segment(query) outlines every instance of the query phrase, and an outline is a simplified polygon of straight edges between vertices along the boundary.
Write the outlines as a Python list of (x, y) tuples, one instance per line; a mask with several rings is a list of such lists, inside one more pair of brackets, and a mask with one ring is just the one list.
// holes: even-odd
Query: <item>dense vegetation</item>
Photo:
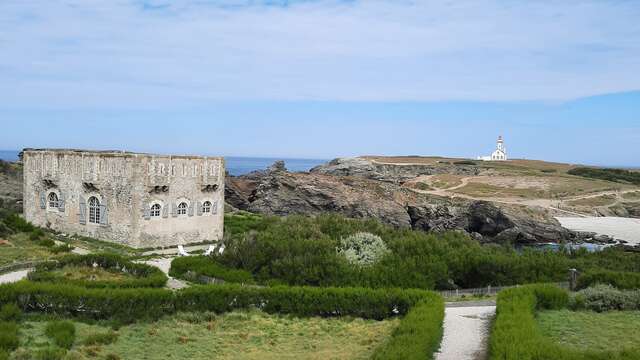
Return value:
[(640, 358), (640, 349), (632, 349), (598, 352), (577, 350), (564, 347), (543, 336), (536, 322), (535, 313), (539, 310), (555, 310), (567, 308), (569, 301), (569, 297), (566, 291), (550, 285), (530, 285), (517, 288), (508, 289), (499, 294), (497, 302), (497, 313), (490, 340), (490, 359), (511, 360), (554, 359), (559, 360), (591, 360), (636, 359)]
[(247, 271), (241, 270), (230, 269), (219, 264), (214, 257), (198, 256), (191, 256), (187, 257), (177, 257), (171, 262), (170, 276), (196, 282), (202, 282), (199, 278), (204, 277), (234, 283), (251, 284), (255, 283), (251, 273)]
[(640, 290), (623, 290), (617, 289), (609, 285), (596, 285), (582, 290), (572, 295), (570, 303), (571, 308), (577, 310), (587, 310), (599, 312), (612, 311), (619, 311), (640, 310)]
[(132, 289), (107, 288), (99, 289), (62, 284), (41, 283), (23, 281), (0, 286), (0, 303), (16, 303), (23, 311), (96, 319), (106, 319), (113, 318), (124, 321), (130, 321), (144, 319), (156, 319), (162, 316), (180, 311), (213, 311), (219, 313), (240, 309), (258, 308), (269, 313), (282, 313), (303, 316), (341, 316), (350, 315), (364, 318), (381, 319), (406, 314), (412, 306), (426, 299), (436, 302), (443, 301), (440, 297), (428, 291), (405, 289), (391, 289), (379, 290), (360, 288), (269, 287), (245, 287), (237, 285), (195, 286), (175, 292), (163, 289), (140, 288)]
[(627, 170), (621, 169), (598, 168), (584, 167), (579, 167), (568, 170), (569, 174), (583, 177), (604, 180), (622, 183), (627, 183), (636, 185), (640, 185), (640, 172), (635, 172)]
[(640, 273), (636, 272), (622, 272), (602, 270), (593, 270), (581, 275), (578, 279), (577, 288), (580, 289), (584, 289), (597, 284), (604, 284), (612, 286), (619, 289), (640, 289)]
[[(227, 228), (226, 251), (215, 259), (217, 263), (231, 269), (239, 269), (250, 272), (258, 283), (318, 286), (361, 286), (377, 288), (394, 287), (432, 289), (468, 288), (544, 282), (566, 281), (569, 268), (575, 268), (580, 271), (599, 270), (629, 271), (640, 272), (640, 255), (613, 248), (597, 253), (589, 253), (585, 250), (556, 252), (527, 249), (520, 251), (508, 246), (488, 246), (480, 244), (463, 233), (453, 232), (438, 234), (389, 227), (372, 220), (354, 220), (335, 215), (326, 215), (315, 217), (292, 216), (284, 218), (261, 217), (254, 215), (228, 215), (225, 220)], [(342, 240), (360, 232), (371, 233), (383, 239), (389, 251), (374, 263), (363, 266), (352, 263), (338, 251)]]
[[(167, 277), (159, 268), (143, 264), (131, 262), (123, 257), (115, 254), (90, 254), (86, 255), (67, 255), (54, 261), (49, 261), (38, 265), (34, 272), (29, 273), (29, 280), (34, 281), (56, 283), (65, 283), (88, 287), (100, 288), (113, 287), (131, 288), (154, 287), (164, 287), (167, 281)], [(85, 267), (90, 269), (94, 267), (118, 273), (128, 274), (127, 279), (115, 281), (104, 280), (72, 279), (68, 278), (63, 275), (53, 272), (52, 270), (64, 268), (66, 266)]]

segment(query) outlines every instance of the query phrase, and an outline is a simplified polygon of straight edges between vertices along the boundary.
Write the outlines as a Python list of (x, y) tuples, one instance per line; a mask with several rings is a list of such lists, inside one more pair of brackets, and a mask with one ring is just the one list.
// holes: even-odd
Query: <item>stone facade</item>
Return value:
[(52, 149), (25, 149), (23, 153), (24, 173), (24, 215), (27, 220), (37, 225), (65, 233), (79, 234), (138, 248), (158, 247), (221, 240), (223, 236), (225, 167), (222, 157), (174, 156), (107, 151), (62, 150)]

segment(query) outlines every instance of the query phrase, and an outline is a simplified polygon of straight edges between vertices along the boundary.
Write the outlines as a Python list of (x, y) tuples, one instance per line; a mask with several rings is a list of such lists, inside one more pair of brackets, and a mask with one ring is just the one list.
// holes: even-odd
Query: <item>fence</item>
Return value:
[[(461, 289), (439, 291), (440, 295), (446, 298), (459, 297), (463, 296), (467, 297), (472, 296), (492, 296), (497, 294), (501, 291), (510, 288), (517, 287), (520, 285), (515, 285), (513, 286), (489, 286), (481, 288)], [(569, 282), (559, 282), (554, 284), (564, 289), (570, 289)]]

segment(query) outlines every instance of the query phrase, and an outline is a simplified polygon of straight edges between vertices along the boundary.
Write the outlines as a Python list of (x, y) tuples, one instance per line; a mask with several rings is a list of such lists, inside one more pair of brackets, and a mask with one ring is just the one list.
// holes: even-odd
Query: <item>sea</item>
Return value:
[[(242, 157), (230, 156), (225, 158), (226, 168), (230, 175), (237, 176), (244, 175), (257, 170), (264, 170), (270, 166), (275, 162), (279, 160), (283, 160), (287, 169), (291, 172), (305, 172), (316, 166), (326, 163), (329, 160), (323, 159), (312, 159), (290, 158), (273, 158), (251, 157)], [(14, 161), (18, 160), (19, 151), (11, 150), (0, 150), (0, 159), (6, 161)]]

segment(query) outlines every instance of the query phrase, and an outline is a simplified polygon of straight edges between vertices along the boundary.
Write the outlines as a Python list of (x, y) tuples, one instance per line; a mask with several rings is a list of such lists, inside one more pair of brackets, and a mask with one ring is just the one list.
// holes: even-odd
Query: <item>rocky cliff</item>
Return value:
[[(527, 208), (516, 206), (498, 206), (489, 202), (443, 197), (417, 193), (397, 184), (398, 180), (406, 176), (401, 173), (389, 173), (363, 163), (352, 167), (335, 161), (330, 164), (330, 171), (325, 168), (317, 168), (309, 173), (291, 173), (286, 170), (283, 163), (277, 163), (268, 170), (238, 177), (227, 176), (226, 199), (229, 204), (236, 208), (253, 212), (272, 215), (304, 214), (309, 215), (332, 212), (355, 218), (374, 218), (384, 223), (398, 227), (408, 227), (428, 231), (463, 230), (481, 241), (523, 243), (578, 240), (576, 234), (561, 227), (559, 223), (543, 209)], [(418, 171), (429, 171), (426, 166)]]

